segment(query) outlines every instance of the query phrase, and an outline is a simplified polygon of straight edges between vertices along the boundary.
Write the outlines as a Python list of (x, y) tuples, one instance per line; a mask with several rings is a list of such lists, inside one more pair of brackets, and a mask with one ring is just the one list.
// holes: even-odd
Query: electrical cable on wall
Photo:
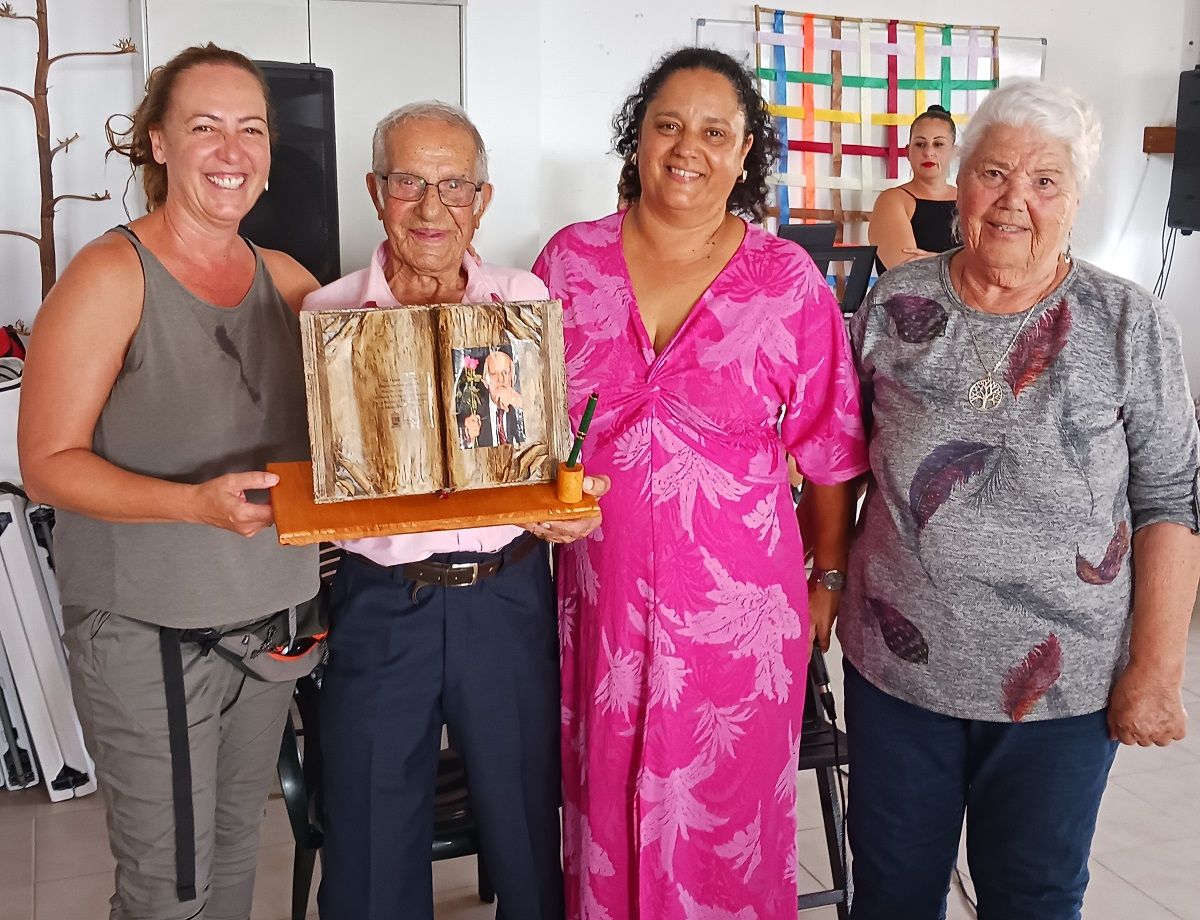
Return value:
[(1160, 270), (1153, 288), (1152, 293), (1160, 299), (1164, 299), (1173, 262), (1176, 243), (1179, 231), (1174, 228), (1168, 228), (1168, 219), (1167, 212), (1165, 212), (1161, 234), (1161, 261)]

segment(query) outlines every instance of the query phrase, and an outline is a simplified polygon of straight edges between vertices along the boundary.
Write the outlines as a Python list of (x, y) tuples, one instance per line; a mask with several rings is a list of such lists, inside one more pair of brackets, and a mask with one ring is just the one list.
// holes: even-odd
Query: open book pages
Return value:
[(464, 304), (303, 312), (301, 317), (315, 501), (323, 502), (405, 495), (552, 481), (557, 463), (569, 453), (571, 432), (567, 414), (561, 304), (558, 300), (510, 303)]

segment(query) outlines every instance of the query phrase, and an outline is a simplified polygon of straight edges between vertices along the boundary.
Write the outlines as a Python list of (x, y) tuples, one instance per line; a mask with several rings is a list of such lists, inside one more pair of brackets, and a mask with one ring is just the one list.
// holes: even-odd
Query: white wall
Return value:
[(612, 115), (652, 61), (670, 49), (695, 41), (695, 16), (729, 18), (753, 16), (753, 4), (731, 0), (709, 0), (698, 13), (695, 5), (679, 0), (586, 2), (573, 0), (468, 0), (467, 73), (467, 107), (489, 146), (496, 197), (477, 239), (482, 252), (490, 259), (528, 267), (549, 235), (567, 223), (600, 216), (614, 209), (618, 161), (610, 155)]
[[(369, 203), (364, 177), (371, 168), (371, 139), (378, 119), (396, 106), (426, 98), (437, 98), (457, 103), (461, 98), (461, 8), (452, 2), (414, 3), (365, 0), (204, 0), (202, 10), (195, 0), (132, 0), (136, 18), (146, 20), (141, 36), (143, 73), (166, 62), (187, 47), (209, 41), (262, 61), (313, 62), (332, 71), (336, 138), (346, 140), (338, 145), (336, 160), (338, 199), (347, 205), (339, 211), (341, 269), (344, 274), (364, 267), (380, 238), (378, 218)], [(406, 40), (404, 55), (395, 55), (397, 36), (420, 36), (420, 40)], [(271, 29), (246, 29), (246, 20), (271, 23)], [(380, 74), (386, 74), (386, 82), (381, 89)], [(388, 87), (396, 87), (388, 99)]]
[[(467, 0), (467, 103), (491, 150), (496, 199), (476, 242), (489, 259), (526, 267), (550, 234), (566, 223), (607, 213), (614, 205), (617, 163), (609, 153), (611, 116), (656, 56), (695, 37), (695, 17), (751, 19), (752, 3), (719, 0)], [(1123, 0), (1092, 0), (1082, 18), (1077, 3), (1058, 0), (843, 0), (814, 8), (851, 15), (994, 24), (1007, 34), (1048, 38), (1047, 80), (1076, 85), (1097, 104), (1107, 136), (1097, 183), (1080, 214), (1073, 247), (1078, 254), (1150, 287), (1158, 271), (1159, 236), (1169, 185), (1170, 157), (1141, 154), (1142, 129), (1147, 125), (1173, 123), (1179, 71), (1200, 61), (1200, 3), (1195, 0), (1141, 0), (1135, 16)], [(102, 115), (131, 105), (124, 59), (100, 59), (96, 64), (60, 64), (53, 96), (55, 133), (79, 129), (94, 146), (75, 149), (57, 165), (62, 190), (119, 189), (119, 165), (104, 172), (100, 160)], [(0, 151), (6, 193), (0, 197), (0, 226), (34, 227), (32, 128), (17, 97), (0, 93), (0, 136), (12, 138)], [(126, 0), (50, 0), (55, 48), (103, 44), (127, 32)], [(1200, 234), (1180, 238), (1167, 301), (1182, 323), (1192, 377), (1200, 377)], [(37, 298), (36, 253), (28, 241), (0, 237), (0, 276), (6, 281), (0, 319), (34, 315)], [(122, 216), (118, 206), (66, 203), (60, 221), (61, 251), (66, 254)], [(8, 37), (24, 31), (19, 23), (0, 22), (0, 82), (11, 83), (17, 63), (31, 53)], [(381, 78), (380, 112), (392, 105)], [(342, 209), (370, 206), (365, 200), (342, 202)], [(366, 138), (339, 138), (339, 145), (366, 143)], [(32, 6), (32, 0), (14, 0), (19, 9)]]
[[(54, 159), (56, 194), (88, 194), (110, 190), (113, 201), (98, 203), (67, 201), (59, 204), (56, 232), (59, 272), (83, 244), (126, 218), (120, 200), (129, 171), (127, 159), (112, 157), (105, 165), (104, 121), (110, 113), (130, 111), (134, 103), (132, 56), (70, 58), (54, 65), (50, 71), (49, 105), (52, 137), (57, 140), (78, 132), (81, 139)], [(36, 146), (32, 108), (15, 94), (0, 94), (0, 229), (16, 229), (38, 235), (40, 203)], [(51, 55), (71, 51), (111, 50), (113, 42), (131, 34), (126, 0), (48, 0)], [(0, 234), (0, 325), (21, 318), (31, 321), (41, 300), (38, 248), (27, 240)], [(32, 23), (0, 19), (0, 84), (31, 92), (36, 52), (36, 29)], [(33, 16), (34, 0), (12, 0), (16, 14)]]
[[(503, 3), (470, 1), (467, 104), (499, 161), (514, 164), (514, 170), (494, 169), (498, 200), (510, 206), (489, 216), (480, 235), (480, 247), (489, 257), (525, 266), (537, 252), (537, 244), (566, 223), (607, 213), (614, 207), (617, 163), (609, 151), (611, 116), (654, 58), (672, 47), (694, 41), (696, 16), (717, 19), (752, 19), (753, 4), (728, 0), (609, 0), (605, 4), (575, 0), (509, 0)], [(1140, 153), (1144, 126), (1174, 123), (1179, 71), (1200, 61), (1200, 2), (1196, 0), (1143, 0), (1133, 15), (1124, 0), (1093, 0), (1081, 18), (1077, 4), (1060, 0), (906, 0), (839, 0), (838, 4), (808, 5), (846, 15), (994, 24), (1005, 34), (1047, 38), (1047, 80), (1079, 87), (1099, 109), (1106, 137), (1097, 181), (1080, 214), (1073, 243), (1075, 253), (1150, 287), (1158, 273), (1160, 233), (1169, 185), (1171, 158)], [(1182, 323), (1192, 377), (1200, 378), (1200, 236), (1180, 237), (1167, 302)], [(526, 59), (514, 73), (511, 63), (538, 52), (539, 74)]]
[[(1186, 237), (1180, 236), (1177, 240), (1175, 257), (1165, 301), (1179, 321), (1183, 332), (1184, 344), (1194, 396), (1200, 392), (1200, 232)], [(1180, 70), (1200, 66), (1200, 0), (1183, 0)], [(1147, 158), (1157, 161), (1153, 165), (1155, 184), (1144, 195), (1151, 203), (1162, 200), (1168, 193), (1170, 168), (1167, 157), (1157, 156)], [(1176, 94), (1172, 94), (1164, 124), (1174, 124), (1175, 118)], [(1144, 205), (1142, 211), (1152, 212), (1152, 205)]]

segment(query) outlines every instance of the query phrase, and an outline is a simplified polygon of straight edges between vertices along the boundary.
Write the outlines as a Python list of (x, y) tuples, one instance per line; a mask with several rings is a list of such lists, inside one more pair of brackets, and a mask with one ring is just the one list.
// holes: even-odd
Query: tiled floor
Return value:
[[(1092, 879), (1083, 913), (1086, 920), (1200, 920), (1200, 618), (1192, 622), (1185, 693), (1192, 713), (1192, 737), (1166, 749), (1121, 748), (1104, 801), (1091, 862)], [(103, 813), (97, 796), (51, 805), (39, 789), (19, 793), (0, 793), (0, 920), (106, 920), (112, 881), (112, 860), (106, 844)], [(270, 801), (262, 839), (253, 920), (285, 920), (289, 917), (292, 846), (289, 827), (279, 798)], [(438, 920), (491, 920), (495, 911), (476, 897), (474, 859), (462, 859), (434, 864)], [(799, 848), (802, 887), (813, 889), (831, 884), (815, 782), (811, 773), (799, 777)], [(956, 887), (952, 892), (949, 920), (966, 920), (975, 916)], [(836, 920), (833, 907), (804, 912), (802, 920)], [(968, 890), (970, 882), (964, 857), (960, 862)], [(835, 672), (838, 656), (831, 654), (828, 661)], [(310, 902), (310, 918), (316, 918), (315, 899)], [(835, 685), (840, 684), (840, 673), (833, 673)]]

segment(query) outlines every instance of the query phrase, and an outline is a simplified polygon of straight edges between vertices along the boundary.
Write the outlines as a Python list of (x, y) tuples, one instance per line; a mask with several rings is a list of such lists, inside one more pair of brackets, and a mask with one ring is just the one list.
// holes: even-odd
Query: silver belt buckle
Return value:
[[(454, 574), (455, 582), (453, 586), (458, 587), (466, 587), (475, 585), (477, 583), (479, 574), (479, 567), (478, 563), (457, 563), (451, 565), (451, 570)], [(464, 572), (470, 570), (470, 580), (462, 583), (457, 580), (459, 572)]]

